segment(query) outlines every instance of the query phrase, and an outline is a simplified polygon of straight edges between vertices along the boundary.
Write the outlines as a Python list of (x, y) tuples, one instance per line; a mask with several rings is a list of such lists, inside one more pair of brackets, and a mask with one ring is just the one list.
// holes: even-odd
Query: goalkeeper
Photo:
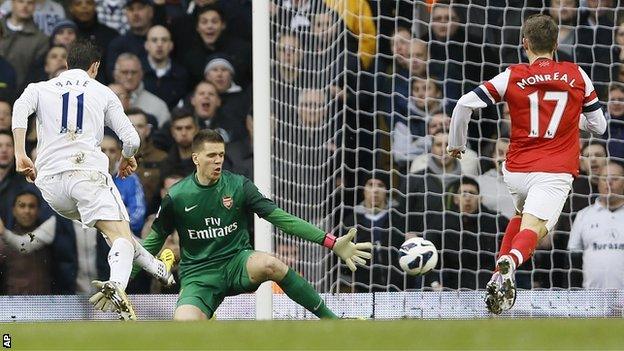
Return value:
[(199, 132), (192, 142), (192, 158), (197, 171), (174, 185), (162, 201), (160, 210), (143, 245), (152, 254), (159, 252), (169, 234), (175, 230), (179, 233), (181, 254), (180, 269), (181, 288), (174, 316), (174, 320), (203, 320), (211, 318), (225, 297), (255, 291), (261, 283), (270, 280), (275, 281), (291, 299), (322, 319), (334, 319), (338, 317), (328, 309), (319, 295), (307, 281), (281, 261), (268, 253), (252, 250), (248, 231), (254, 212), (285, 232), (322, 245), (331, 249), (355, 272), (357, 264), (365, 264), (365, 259), (370, 258), (371, 243), (352, 243), (356, 230), (352, 229), (344, 236), (337, 238), (277, 207), (273, 201), (264, 197), (250, 179), (222, 170), (225, 150), (224, 141), (216, 131), (206, 129)]

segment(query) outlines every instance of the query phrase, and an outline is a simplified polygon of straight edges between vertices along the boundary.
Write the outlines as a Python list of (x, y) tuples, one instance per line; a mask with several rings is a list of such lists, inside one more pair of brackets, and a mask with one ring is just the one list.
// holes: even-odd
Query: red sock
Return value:
[(520, 266), (525, 261), (529, 260), (535, 249), (537, 245), (538, 239), (538, 234), (529, 228), (522, 230), (514, 237), (509, 254), (513, 259), (516, 264), (516, 268)]
[(513, 216), (510, 220), (506, 229), (497, 258), (498, 259), (501, 255), (505, 255), (509, 254), (512, 244), (513, 239), (520, 230), (521, 223), (522, 219), (521, 216)]

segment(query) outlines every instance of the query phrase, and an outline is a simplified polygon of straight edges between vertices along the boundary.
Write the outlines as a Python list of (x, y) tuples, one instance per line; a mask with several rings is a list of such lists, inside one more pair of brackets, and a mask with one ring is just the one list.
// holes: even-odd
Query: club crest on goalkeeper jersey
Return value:
[(511, 138), (506, 160), (506, 168), (513, 172), (541, 172), (578, 174), (580, 149), (579, 120), (581, 113), (594, 111), (600, 108), (599, 102), (592, 83), (586, 73), (577, 64), (566, 62), (558, 62), (545, 58), (539, 58), (532, 64), (520, 64), (514, 65), (474, 90), (478, 97), (488, 105), (503, 101), (509, 105), (511, 124)]
[(182, 273), (186, 274), (206, 268), (217, 267), (228, 260), (241, 250), (252, 249), (250, 242), (248, 229), (255, 213), (262, 217), (267, 216), (277, 208), (273, 201), (264, 197), (253, 183), (243, 176), (224, 171), (215, 185), (207, 186), (199, 184), (194, 173), (179, 182), (170, 189), (169, 193), (163, 200), (152, 229), (162, 235), (167, 235), (176, 229), (180, 239), (181, 254), (182, 258), (180, 265)]

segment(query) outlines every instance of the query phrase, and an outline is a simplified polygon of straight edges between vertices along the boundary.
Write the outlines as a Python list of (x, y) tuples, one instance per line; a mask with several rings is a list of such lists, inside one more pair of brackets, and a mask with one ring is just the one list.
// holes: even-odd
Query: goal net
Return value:
[[(272, 131), (271, 160), (273, 197), (280, 207), (328, 231), (343, 234), (354, 225), (358, 230), (357, 241), (372, 241), (375, 246), (371, 262), (353, 274), (325, 248), (276, 232), (274, 243), (274, 253), (324, 292), (381, 292), (385, 291), (483, 289), (489, 279), (507, 222), (515, 211), (499, 169), (507, 149), (510, 125), (508, 108), (503, 104), (477, 112), (469, 126), (469, 150), (460, 162), (444, 157), (450, 116), (458, 98), (512, 64), (527, 61), (521, 45), (520, 29), (523, 19), (534, 13), (548, 13), (559, 22), (561, 30), (557, 59), (578, 62), (592, 78), (601, 101), (607, 101), (610, 82), (622, 78), (618, 41), (618, 1), (581, 1), (578, 8), (563, 0), (498, 1), (494, 0), (456, 1), (273, 0), (271, 12), (271, 111)], [(576, 213), (594, 201), (597, 191), (590, 166), (578, 177), (580, 183), (566, 205), (556, 230), (543, 240), (530, 263), (525, 264), (516, 278), (520, 289), (570, 289), (582, 287), (581, 253), (567, 250), (569, 232)], [(400, 245), (411, 236), (421, 236), (435, 243), (440, 255), (436, 268), (424, 277), (405, 276), (398, 263)]]

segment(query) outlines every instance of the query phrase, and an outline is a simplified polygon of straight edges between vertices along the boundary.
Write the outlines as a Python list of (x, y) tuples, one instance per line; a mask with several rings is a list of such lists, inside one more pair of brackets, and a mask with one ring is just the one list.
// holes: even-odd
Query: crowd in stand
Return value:
[[(519, 288), (624, 288), (624, 279), (610, 279), (609, 271), (624, 271), (624, 209), (624, 170), (618, 161), (624, 154), (624, 16), (618, 12), (619, 0), (528, 0), (520, 1), (476, 0), (469, 2), (356, 0), (271, 0), (271, 118), (275, 201), (285, 209), (332, 231), (357, 226), (358, 240), (375, 242), (373, 260), (353, 274), (340, 269), (329, 272), (342, 291), (393, 291), (409, 289), (480, 289), (486, 286), (505, 227), (515, 208), (500, 174), (509, 143), (510, 121), (508, 106), (500, 105), (475, 115), (469, 129), (469, 149), (460, 161), (445, 156), (450, 116), (456, 99), (511, 64), (528, 61), (520, 46), (521, 20), (532, 13), (548, 13), (561, 24), (557, 59), (577, 62), (590, 76), (609, 116), (609, 129), (603, 139), (582, 136), (581, 169), (557, 229), (544, 240), (534, 258), (518, 275)], [(96, 231), (51, 213), (35, 187), (14, 172), (10, 115), (12, 104), (27, 84), (62, 75), (68, 46), (78, 38), (90, 38), (102, 49), (102, 63), (97, 79), (115, 92), (141, 137), (137, 174), (125, 179), (115, 177), (121, 150), (116, 136), (107, 134), (100, 145), (110, 160), (109, 169), (129, 211), (133, 233), (139, 238), (147, 233), (165, 191), (194, 170), (190, 145), (195, 134), (204, 127), (218, 130), (226, 141), (225, 169), (253, 178), (251, 0), (65, 0), (5, 0), (0, 7), (0, 170), (0, 265), (2, 294), (89, 293), (91, 280), (107, 276), (106, 243)], [(399, 246), (411, 236), (424, 236), (440, 249), (440, 264), (425, 278), (406, 277), (398, 266)], [(296, 266), (306, 259), (298, 246), (277, 239), (275, 253)], [(176, 287), (164, 289), (142, 275), (130, 284), (129, 293), (174, 292)], [(30, 155), (35, 159), (37, 138), (34, 117), (27, 138)], [(177, 236), (170, 237), (166, 247), (177, 248)], [(601, 267), (589, 269), (585, 261)]]

